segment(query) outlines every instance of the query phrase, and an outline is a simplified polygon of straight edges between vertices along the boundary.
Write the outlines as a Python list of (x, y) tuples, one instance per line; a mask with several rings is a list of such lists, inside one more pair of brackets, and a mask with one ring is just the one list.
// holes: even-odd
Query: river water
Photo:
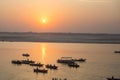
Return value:
[[(118, 44), (100, 44), (76, 43), (48, 43), (30, 42), (0, 42), (0, 80), (52, 80), (53, 77), (60, 78), (63, 80), (65, 78), (67, 78), (69, 80), (106, 80), (107, 77), (111, 77), (112, 76), (120, 78), (120, 54), (115, 54), (114, 51), (116, 50), (120, 50), (120, 45)], [(37, 74), (33, 72), (34, 67), (32, 67), (28, 65), (23, 65), (19, 66), (11, 64), (11, 60), (21, 59), (25, 59), (26, 58), (21, 55), (24, 53), (29, 53), (30, 55), (30, 57), (29, 58), (38, 62), (40, 62), (44, 64), (54, 64), (58, 66), (58, 70), (48, 70), (48, 72), (47, 74), (43, 74), (41, 73)], [(87, 59), (85, 63), (76, 62), (81, 66), (78, 68), (71, 68), (66, 65), (57, 63), (56, 60), (62, 57), (66, 57), (81, 58), (85, 58)]]

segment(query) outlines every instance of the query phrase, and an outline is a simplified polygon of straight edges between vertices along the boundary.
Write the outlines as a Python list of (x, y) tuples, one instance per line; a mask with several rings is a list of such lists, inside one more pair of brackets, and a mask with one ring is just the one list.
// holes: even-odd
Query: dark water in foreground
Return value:
[[(68, 80), (106, 80), (106, 77), (110, 77), (112, 76), (119, 77), (120, 79), (120, 54), (116, 54), (112, 52), (115, 50), (120, 50), (120, 45), (118, 44), (92, 44), (74, 43), (41, 43), (23, 42), (0, 42), (0, 80), (51, 80), (52, 77), (63, 78), (68, 78)], [(18, 66), (11, 64), (11, 60), (16, 59), (22, 59), (24, 58), (20, 55), (23, 53), (27, 53), (26, 52), (30, 53), (30, 59), (32, 59), (36, 61), (39, 61), (44, 64), (55, 64), (59, 66), (58, 70), (50, 70), (49, 69), (48, 74), (41, 74), (43, 73), (37, 74), (33, 73), (33, 67), (31, 67), (27, 65)], [(78, 58), (80, 57), (85, 58), (87, 59), (86, 63), (77, 63), (82, 67), (75, 69), (77, 68), (69, 68), (68, 66), (56, 63), (56, 60), (63, 56), (69, 56), (74, 58)]]

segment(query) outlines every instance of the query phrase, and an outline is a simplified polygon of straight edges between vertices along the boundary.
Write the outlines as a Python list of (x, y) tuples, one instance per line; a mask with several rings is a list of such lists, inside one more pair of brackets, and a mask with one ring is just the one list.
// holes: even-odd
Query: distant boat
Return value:
[(74, 63), (75, 61), (71, 58), (73, 57), (61, 57), (61, 59), (58, 59), (57, 62), (60, 63)]
[(71, 63), (67, 65), (70, 67), (74, 67), (77, 68), (81, 66), (75, 63)]
[(14, 64), (21, 65), (23, 63), (19, 60), (12, 60), (11, 63)]
[(35, 63), (35, 61), (27, 59), (28, 60), (21, 60), (22, 64), (28, 64)]
[(39, 73), (47, 73), (49, 71), (45, 69), (39, 69), (37, 68), (33, 70), (34, 72)]
[(25, 53), (23, 54), (21, 55), (27, 57), (31, 56), (27, 53)]
[(73, 59), (74, 61), (85, 62), (86, 60), (87, 59), (80, 58), (78, 59)]
[(58, 69), (58, 66), (49, 64), (45, 65), (47, 67), (45, 68), (52, 69), (56, 69), (54, 70)]
[(120, 51), (114, 51), (114, 53), (120, 53)]
[(30, 63), (30, 66), (36, 66), (41, 67), (45, 64), (37, 63)]
[(112, 75), (112, 78), (105, 78), (108, 80), (120, 80), (120, 78), (114, 78)]

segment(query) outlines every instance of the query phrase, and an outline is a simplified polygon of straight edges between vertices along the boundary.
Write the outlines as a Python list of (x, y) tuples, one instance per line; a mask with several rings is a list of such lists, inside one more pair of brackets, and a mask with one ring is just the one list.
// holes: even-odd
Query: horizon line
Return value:
[(99, 33), (95, 32), (94, 33), (88, 32), (84, 32), (86, 33), (80, 32), (37, 32), (29, 31), (25, 31), (21, 32), (23, 31), (18, 32), (14, 32), (4, 31), (0, 31), (0, 33), (26, 33), (39, 34), (49, 34), (47, 33), (52, 34), (116, 34), (120, 35), (120, 33), (108, 33), (100, 32), (102, 33), (98, 32)]

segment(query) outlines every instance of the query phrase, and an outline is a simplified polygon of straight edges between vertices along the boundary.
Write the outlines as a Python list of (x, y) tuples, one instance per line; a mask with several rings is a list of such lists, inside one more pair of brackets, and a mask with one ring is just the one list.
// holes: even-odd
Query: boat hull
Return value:
[(107, 80), (120, 80), (120, 78), (107, 78)]

